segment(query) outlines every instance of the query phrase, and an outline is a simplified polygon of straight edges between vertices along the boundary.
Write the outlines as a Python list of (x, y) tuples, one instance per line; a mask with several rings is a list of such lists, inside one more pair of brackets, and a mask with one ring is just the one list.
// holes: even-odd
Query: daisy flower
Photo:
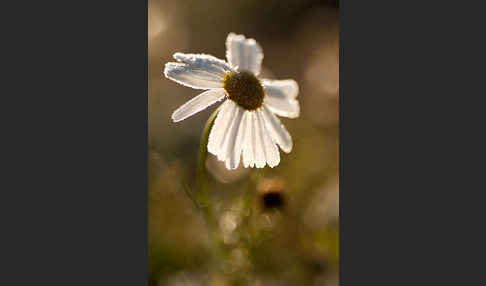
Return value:
[(290, 134), (275, 115), (292, 118), (298, 117), (300, 112), (299, 104), (296, 98), (298, 94), (298, 86), (295, 80), (274, 80), (259, 78), (263, 56), (262, 47), (253, 39), (247, 39), (242, 35), (231, 33), (226, 38), (226, 54), (227, 62), (207, 54), (190, 54), (176, 53), (172, 56), (179, 62), (170, 62), (165, 65), (164, 73), (166, 77), (180, 84), (196, 89), (207, 90), (190, 100), (172, 113), (173, 122), (179, 122), (218, 102), (223, 101), (221, 105), (209, 135), (207, 150), (225, 163), (227, 169), (234, 169), (238, 167), (241, 156), (244, 167), (253, 167), (262, 168), (267, 164), (271, 167), (277, 166), (281, 160), (277, 144), (284, 152), (289, 153), (292, 148), (292, 140)]

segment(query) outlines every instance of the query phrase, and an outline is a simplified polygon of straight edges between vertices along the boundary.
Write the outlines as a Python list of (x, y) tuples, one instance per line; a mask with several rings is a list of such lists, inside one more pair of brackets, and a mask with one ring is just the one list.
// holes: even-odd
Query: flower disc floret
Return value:
[(252, 72), (246, 71), (232, 71), (227, 73), (223, 80), (223, 86), (227, 94), (227, 98), (235, 102), (240, 106), (249, 111), (256, 110), (262, 106), (265, 93), (264, 89), (262, 85), (258, 79)]

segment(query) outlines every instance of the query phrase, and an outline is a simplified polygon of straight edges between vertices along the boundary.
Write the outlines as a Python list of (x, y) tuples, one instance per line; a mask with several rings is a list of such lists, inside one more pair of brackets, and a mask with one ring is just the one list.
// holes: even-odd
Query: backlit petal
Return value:
[(165, 64), (164, 75), (168, 78), (180, 84), (197, 89), (201, 89), (222, 88), (222, 81), (227, 72), (231, 70), (230, 66), (225, 62), (212, 56), (203, 54), (191, 54), (175, 53), (173, 57), (180, 62), (170, 62)]
[(226, 43), (226, 56), (228, 61), (233, 68), (238, 68), (238, 70), (247, 70), (252, 72), (256, 75), (260, 74), (261, 65), (263, 58), (263, 54), (262, 49), (258, 43), (253, 39), (246, 39), (244, 35), (239, 35), (232, 33), (230, 33), (227, 38)]
[(280, 157), (278, 149), (274, 142), (271, 139), (268, 134), (268, 130), (266, 128), (261, 111), (259, 109), (255, 112), (258, 118), (258, 122), (260, 126), (260, 130), (261, 136), (260, 134), (261, 144), (262, 144), (267, 164), (272, 168), (278, 165), (280, 161)]
[(176, 122), (181, 121), (203, 110), (209, 106), (225, 98), (225, 94), (224, 89), (220, 88), (221, 89), (212, 89), (204, 92), (198, 95), (190, 100), (173, 112), (172, 117), (173, 121)]
[(220, 107), (216, 118), (209, 135), (208, 142), (208, 151), (217, 157), (220, 151), (220, 147), (224, 138), (225, 132), (230, 122), (235, 110), (236, 106), (232, 101), (226, 100)]
[(276, 116), (271, 113), (267, 106), (262, 106), (262, 113), (264, 121), (270, 136), (271, 136), (272, 140), (280, 146), (284, 152), (289, 153), (292, 148), (292, 139), (290, 135), (284, 126)]

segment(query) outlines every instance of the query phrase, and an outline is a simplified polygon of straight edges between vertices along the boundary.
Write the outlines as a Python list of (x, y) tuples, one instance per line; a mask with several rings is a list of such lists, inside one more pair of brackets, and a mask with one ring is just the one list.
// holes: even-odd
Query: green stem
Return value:
[(198, 190), (197, 199), (198, 204), (203, 214), (210, 231), (210, 238), (212, 242), (213, 254), (216, 259), (223, 257), (222, 241), (220, 235), (218, 221), (214, 215), (207, 185), (207, 172), (206, 168), (207, 150), (209, 135), (215, 120), (218, 110), (217, 108), (212, 114), (207, 121), (205, 125), (201, 139), (196, 177)]
[(209, 136), (211, 130), (215, 119), (218, 112), (218, 109), (211, 114), (205, 125), (201, 139), (200, 147), (199, 151), (197, 171), (196, 177), (197, 177), (198, 192), (199, 203), (202, 208), (207, 208), (209, 201), (209, 195), (207, 187), (207, 180), (206, 165), (205, 167), (207, 156), (207, 148)]

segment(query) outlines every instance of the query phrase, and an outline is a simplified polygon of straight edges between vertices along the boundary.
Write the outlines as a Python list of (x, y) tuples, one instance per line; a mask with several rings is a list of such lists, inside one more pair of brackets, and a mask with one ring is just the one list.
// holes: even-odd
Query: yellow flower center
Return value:
[(227, 94), (227, 98), (235, 102), (242, 107), (247, 110), (254, 110), (262, 106), (263, 100), (265, 94), (264, 89), (260, 82), (253, 73), (246, 71), (233, 71), (227, 73), (223, 80), (223, 87)]

